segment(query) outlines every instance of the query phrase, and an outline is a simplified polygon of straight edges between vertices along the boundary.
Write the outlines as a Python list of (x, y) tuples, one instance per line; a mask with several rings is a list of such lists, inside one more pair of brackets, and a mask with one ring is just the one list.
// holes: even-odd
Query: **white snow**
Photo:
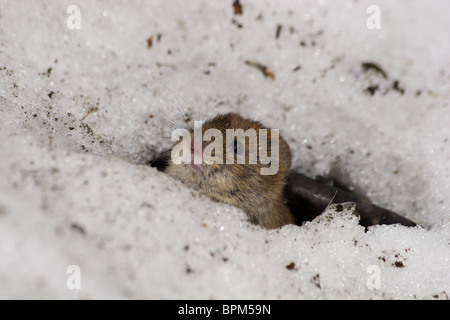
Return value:
[[(288, 299), (320, 298), (399, 299), (448, 299), (450, 286), (450, 55), (448, 1), (376, 1), (381, 11), (381, 30), (371, 30), (366, 27), (368, 1), (243, 1), (243, 16), (233, 14), (232, 1), (54, 1), (0, 0), (0, 298), (53, 298)], [(238, 111), (281, 131), (294, 153), (293, 168), (312, 177), (327, 176), (341, 181), (374, 202), (420, 223), (423, 227), (375, 226), (364, 232), (350, 204), (340, 213), (331, 207), (311, 223), (269, 231), (247, 223), (245, 214), (233, 207), (216, 203), (144, 164), (170, 144), (171, 123), (166, 118), (183, 125), (183, 109), (199, 119), (227, 111)], [(67, 8), (74, 3), (80, 7), (81, 29), (69, 30)], [(79, 266), (81, 288), (70, 290), (68, 266)], [(374, 62), (387, 72), (387, 79), (371, 71), (363, 73), (362, 62)], [(275, 74), (275, 80), (264, 77), (260, 71), (245, 64), (247, 60), (265, 65)], [(367, 87), (379, 85), (374, 95), (363, 92)], [(275, 36), (278, 25), (283, 26), (277, 40)], [(147, 39), (152, 36), (152, 46), (147, 48)], [(399, 89), (392, 89), (397, 79)]]

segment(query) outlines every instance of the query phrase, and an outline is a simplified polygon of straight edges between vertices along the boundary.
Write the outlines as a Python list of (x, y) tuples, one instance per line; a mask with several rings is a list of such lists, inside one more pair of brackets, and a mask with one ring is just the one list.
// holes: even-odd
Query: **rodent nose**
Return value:
[(197, 148), (196, 150), (195, 145), (193, 141), (191, 144), (191, 154), (193, 155), (195, 154), (202, 155), (205, 147), (204, 143), (201, 144), (201, 148)]

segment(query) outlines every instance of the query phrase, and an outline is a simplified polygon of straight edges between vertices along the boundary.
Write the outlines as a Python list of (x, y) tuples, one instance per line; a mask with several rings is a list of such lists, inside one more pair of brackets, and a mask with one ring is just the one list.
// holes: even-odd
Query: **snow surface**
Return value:
[[(329, 298), (390, 299), (448, 299), (450, 286), (450, 98), (449, 1), (375, 1), (381, 10), (381, 30), (367, 29), (367, 6), (375, 3), (364, 1), (243, 1), (243, 15), (234, 15), (231, 1), (76, 1), (80, 8), (81, 30), (67, 28), (69, 1), (0, 0), (0, 298), (95, 298), (280, 299)], [(281, 131), (293, 150), (293, 168), (309, 176), (326, 176), (340, 181), (376, 203), (416, 221), (423, 227), (375, 226), (364, 232), (350, 203), (342, 213), (329, 207), (322, 216), (302, 226), (287, 226), (277, 230), (265, 230), (247, 223), (245, 214), (235, 208), (212, 201), (147, 165), (148, 160), (170, 146), (171, 120), (183, 125), (183, 110), (200, 119), (226, 111), (238, 111)], [(67, 267), (74, 265), (81, 269), (81, 289), (69, 289)], [(275, 74), (274, 81), (244, 62), (260, 62)], [(373, 70), (363, 71), (362, 62), (374, 62), (386, 72), (387, 78)]]

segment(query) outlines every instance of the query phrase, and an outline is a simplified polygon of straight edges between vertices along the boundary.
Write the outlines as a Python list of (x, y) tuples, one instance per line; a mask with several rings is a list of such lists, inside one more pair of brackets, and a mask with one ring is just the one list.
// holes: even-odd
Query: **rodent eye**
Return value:
[(243, 144), (236, 138), (234, 140), (233, 146), (233, 150), (235, 154), (240, 155), (244, 153), (245, 152)]

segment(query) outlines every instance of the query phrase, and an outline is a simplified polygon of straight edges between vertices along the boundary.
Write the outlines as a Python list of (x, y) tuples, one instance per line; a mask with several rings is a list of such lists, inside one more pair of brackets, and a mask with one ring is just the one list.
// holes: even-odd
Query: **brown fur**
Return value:
[[(203, 163), (201, 171), (193, 170), (189, 164), (176, 165), (170, 160), (166, 172), (170, 175), (191, 187), (199, 190), (214, 200), (235, 206), (246, 212), (251, 222), (270, 229), (294, 223), (294, 219), (284, 201), (283, 191), (286, 181), (287, 173), (291, 164), (291, 154), (288, 145), (280, 136), (279, 143), (279, 166), (278, 173), (274, 175), (260, 175), (260, 168), (271, 166), (261, 164), (258, 159), (257, 164), (248, 164), (249, 152), (248, 140), (246, 144), (246, 159), (245, 164), (225, 164), (226, 158), (226, 129), (255, 129), (258, 134), (258, 129), (267, 129), (258, 122), (243, 117), (236, 113), (221, 114), (203, 123), (203, 133), (207, 130), (213, 128), (220, 130), (223, 136), (223, 154), (224, 164), (207, 164)], [(268, 154), (271, 155), (270, 144), (270, 130), (267, 130), (267, 137)], [(264, 141), (259, 141), (258, 148), (264, 147)], [(193, 132), (191, 136), (193, 142)]]

